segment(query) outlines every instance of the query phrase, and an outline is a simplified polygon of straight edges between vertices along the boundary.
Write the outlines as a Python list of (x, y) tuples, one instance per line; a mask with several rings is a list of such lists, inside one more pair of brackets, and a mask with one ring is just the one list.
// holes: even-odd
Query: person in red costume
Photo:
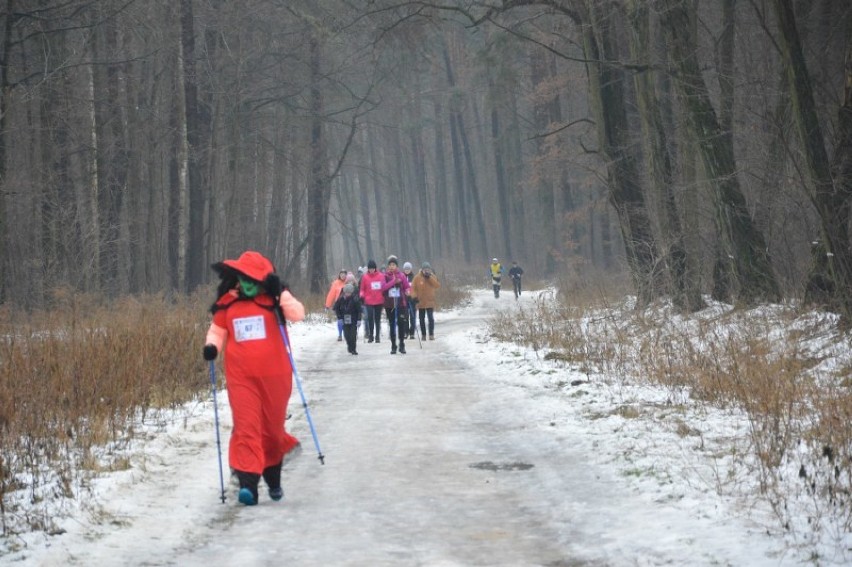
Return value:
[(284, 456), (299, 445), (299, 441), (285, 430), (288, 403), (292, 389), (292, 369), (276, 311), (279, 307), (285, 321), (298, 322), (305, 318), (305, 308), (280, 281), (271, 262), (258, 252), (248, 251), (235, 260), (225, 260), (212, 266), (221, 278), (216, 301), (211, 308), (213, 318), (202, 353), (205, 360), (214, 360), (220, 351), (224, 351), (224, 365), (229, 403), (232, 411), (233, 427), (229, 448), (229, 463), (239, 480), (239, 501), (246, 505), (258, 504), (258, 487), (261, 476), (267, 485), (270, 498), (275, 501), (283, 499), (281, 484), (281, 469)]

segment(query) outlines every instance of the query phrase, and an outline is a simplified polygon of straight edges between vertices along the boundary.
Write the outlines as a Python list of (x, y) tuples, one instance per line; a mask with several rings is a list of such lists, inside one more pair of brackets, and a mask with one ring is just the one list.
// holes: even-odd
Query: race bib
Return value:
[(234, 319), (233, 323), (235, 339), (237, 342), (241, 342), (255, 340), (261, 340), (266, 338), (266, 334), (263, 315)]
[(345, 325), (346, 323), (347, 325), (352, 323), (352, 318), (351, 314), (345, 314), (343, 320)]
[(400, 297), (400, 290), (397, 288), (392, 288), (388, 290), (388, 296), (392, 298), (396, 298)]
[(374, 281), (370, 283), (370, 285), (372, 290), (377, 291), (381, 290), (381, 282), (377, 281)]

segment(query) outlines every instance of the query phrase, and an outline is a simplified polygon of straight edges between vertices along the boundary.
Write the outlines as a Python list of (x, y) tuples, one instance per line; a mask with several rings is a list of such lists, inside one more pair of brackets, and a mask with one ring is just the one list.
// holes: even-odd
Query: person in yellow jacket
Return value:
[(437, 277), (433, 272), (429, 262), (423, 262), (420, 271), (413, 277), (411, 296), (416, 302), (419, 314), (419, 320), (421, 335), (424, 339), (427, 335), (426, 320), (428, 317), (428, 336), (429, 340), (434, 340), (434, 310), (436, 306), (435, 292), (441, 285)]
[(503, 272), (503, 267), (496, 257), (492, 259), (490, 267), (490, 271), (492, 287), (494, 294), (494, 298), (499, 298), (499, 294), (501, 286), (501, 280)]

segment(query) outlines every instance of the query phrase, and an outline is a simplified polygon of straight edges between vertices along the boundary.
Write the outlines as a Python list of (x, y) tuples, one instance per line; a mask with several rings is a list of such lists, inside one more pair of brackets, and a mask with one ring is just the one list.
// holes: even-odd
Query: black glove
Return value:
[(282, 284), (278, 275), (274, 273), (270, 273), (265, 279), (263, 283), (264, 288), (269, 295), (275, 298), (278, 298), (284, 288)]
[(205, 361), (211, 361), (217, 358), (218, 350), (216, 346), (212, 344), (208, 344), (203, 347), (203, 357)]

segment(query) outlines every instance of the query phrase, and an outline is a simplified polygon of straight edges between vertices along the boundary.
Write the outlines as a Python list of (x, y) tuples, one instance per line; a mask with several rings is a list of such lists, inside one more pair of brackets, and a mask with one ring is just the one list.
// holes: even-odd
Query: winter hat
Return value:
[(346, 294), (350, 294), (354, 293), (354, 285), (350, 283), (346, 283), (343, 288), (343, 292)]
[(357, 268), (357, 272), (360, 274), (364, 274), (362, 273), (366, 272), (366, 268), (362, 266), (360, 266)]
[(412, 266), (411, 262), (405, 262), (403, 265), (403, 269), (406, 270), (412, 270), (413, 266)]
[(431, 264), (428, 262), (423, 262), (421, 268), (424, 269), (432, 269)]
[(370, 269), (377, 269), (377, 265), (375, 261), (376, 260), (369, 260), (367, 264), (367, 268)]
[(386, 262), (388, 265), (392, 263), (398, 266), (398, 260), (397, 256), (393, 255), (391, 255), (387, 258), (387, 262)]
[(497, 263), (498, 261), (498, 260), (496, 257), (492, 259), (492, 261), (493, 263)]
[(255, 251), (246, 251), (237, 260), (224, 260), (221, 264), (230, 268), (249, 278), (259, 282), (264, 281), (268, 275), (275, 271), (272, 262), (261, 254)]

